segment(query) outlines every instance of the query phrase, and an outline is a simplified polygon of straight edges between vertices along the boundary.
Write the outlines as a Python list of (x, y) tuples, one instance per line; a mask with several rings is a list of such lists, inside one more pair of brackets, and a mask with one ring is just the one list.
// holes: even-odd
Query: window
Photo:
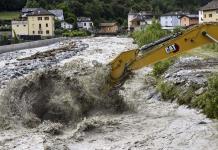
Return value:
[(39, 24), (39, 29), (41, 29), (41, 24)]
[(204, 18), (206, 18), (206, 14), (204, 14)]
[(48, 23), (46, 23), (46, 27), (48, 27)]
[(218, 14), (218, 10), (216, 10), (216, 14)]
[(19, 27), (19, 25), (16, 26)]
[(33, 34), (35, 34), (35, 31), (33, 31)]
[(212, 14), (209, 14), (210, 19), (212, 16)]
[(26, 25), (22, 25), (25, 27), (26, 27)]
[(38, 17), (38, 20), (42, 20), (42, 17)]
[(38, 31), (38, 34), (43, 34), (43, 31)]
[(137, 21), (137, 26), (141, 25), (140, 24), (140, 21)]
[(90, 25), (91, 26), (93, 26), (91, 22)]
[(46, 34), (49, 34), (49, 30), (46, 30)]
[(86, 26), (86, 23), (84, 23), (84, 26)]
[(49, 17), (44, 17), (44, 20), (49, 20)]

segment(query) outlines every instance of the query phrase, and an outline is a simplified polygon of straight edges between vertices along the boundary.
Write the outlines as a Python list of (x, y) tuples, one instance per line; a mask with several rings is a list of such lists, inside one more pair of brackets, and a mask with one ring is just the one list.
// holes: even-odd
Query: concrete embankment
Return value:
[(28, 42), (17, 44), (8, 45), (4, 46), (0, 46), (0, 54), (8, 52), (10, 52), (18, 50), (27, 49), (34, 48), (38, 47), (45, 46), (56, 43), (57, 42), (59, 42), (67, 39), (66, 37), (62, 37), (60, 38), (56, 38), (44, 40), (35, 41), (31, 42)]

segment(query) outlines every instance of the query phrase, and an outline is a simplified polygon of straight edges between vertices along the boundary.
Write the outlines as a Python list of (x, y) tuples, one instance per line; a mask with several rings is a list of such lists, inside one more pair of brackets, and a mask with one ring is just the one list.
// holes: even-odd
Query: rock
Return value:
[(62, 133), (63, 125), (60, 123), (54, 123), (50, 121), (45, 121), (38, 127), (39, 129), (39, 131), (51, 134), (52, 135), (58, 135)]
[(202, 124), (200, 125), (204, 124), (207, 124), (207, 122), (203, 121), (202, 121), (197, 124)]
[(206, 89), (202, 87), (196, 91), (195, 92), (196, 95), (198, 96), (204, 93), (206, 90)]
[(101, 67), (102, 65), (102, 64), (95, 60), (93, 60), (92, 63), (95, 67)]
[(169, 78), (170, 76), (170, 74), (166, 74), (165, 77), (165, 78)]
[(17, 76), (15, 77), (22, 76), (22, 73), (18, 71), (17, 72), (16, 71), (14, 75)]
[(26, 114), (23, 118), (22, 125), (23, 123), (24, 127), (30, 128), (34, 128), (38, 126), (41, 122), (40, 119), (33, 114)]
[(201, 74), (196, 74), (196, 77), (203, 77), (203, 75)]
[(153, 91), (152, 93), (151, 91), (147, 97), (147, 99), (151, 99), (152, 98), (156, 95), (157, 95), (157, 91)]

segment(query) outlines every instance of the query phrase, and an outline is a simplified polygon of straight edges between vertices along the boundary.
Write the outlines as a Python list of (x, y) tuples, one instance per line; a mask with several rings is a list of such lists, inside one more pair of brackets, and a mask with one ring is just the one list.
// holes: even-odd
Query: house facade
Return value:
[(77, 20), (77, 24), (78, 28), (83, 29), (89, 30), (93, 30), (94, 25), (91, 19), (92, 18), (86, 17), (78, 17)]
[(148, 25), (152, 23), (152, 20), (154, 16), (151, 12), (145, 11), (137, 13), (135, 13), (131, 11), (130, 11), (128, 15), (128, 31), (140, 30), (144, 28), (147, 24)]
[(167, 13), (161, 16), (160, 17), (160, 23), (163, 29), (169, 29), (171, 30), (178, 26), (182, 26), (181, 25), (180, 17), (183, 15), (185, 15), (188, 13), (178, 12), (169, 12), (171, 13)]
[(181, 26), (186, 27), (198, 24), (199, 22), (199, 16), (195, 14), (191, 14), (189, 15), (185, 15), (181, 16), (180, 20), (181, 24)]
[(61, 24), (61, 28), (66, 29), (72, 29), (73, 27), (73, 25), (64, 21), (62, 21)]
[(204, 6), (200, 9), (199, 14), (201, 11), (202, 15), (202, 19), (201, 23), (206, 22), (218, 22), (218, 0), (214, 0), (208, 3), (208, 4)]
[(29, 35), (28, 26), (28, 21), (12, 21), (12, 37), (14, 37), (16, 33), (17, 36), (22, 35)]
[(117, 34), (119, 29), (118, 26), (119, 25), (115, 22), (111, 23), (100, 23), (99, 27), (100, 27), (99, 35), (100, 34)]
[(25, 17), (21, 19), (23, 20), (12, 21), (12, 34), (13, 38), (15, 35), (13, 34), (16, 34), (18, 36), (28, 35), (33, 36), (37, 35), (43, 37), (49, 37), (54, 36), (54, 29), (55, 31), (54, 22), (54, 14), (51, 13), (44, 9), (40, 8), (38, 8), (31, 12), (25, 15)]

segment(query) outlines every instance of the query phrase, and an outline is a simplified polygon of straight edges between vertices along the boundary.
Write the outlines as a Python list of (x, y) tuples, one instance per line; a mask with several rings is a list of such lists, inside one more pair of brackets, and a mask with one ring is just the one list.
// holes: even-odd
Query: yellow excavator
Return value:
[(139, 49), (136, 49), (123, 52), (110, 63), (111, 66), (110, 79), (109, 81), (110, 87), (114, 88), (123, 84), (128, 78), (132, 71), (136, 70), (165, 59), (176, 56), (176, 55), (181, 54), (194, 48), (199, 47), (206, 44), (213, 43), (218, 43), (218, 23), (206, 23), (204, 24), (197, 25), (186, 30), (182, 32), (171, 35), (163, 38), (159, 40), (144, 46)]

